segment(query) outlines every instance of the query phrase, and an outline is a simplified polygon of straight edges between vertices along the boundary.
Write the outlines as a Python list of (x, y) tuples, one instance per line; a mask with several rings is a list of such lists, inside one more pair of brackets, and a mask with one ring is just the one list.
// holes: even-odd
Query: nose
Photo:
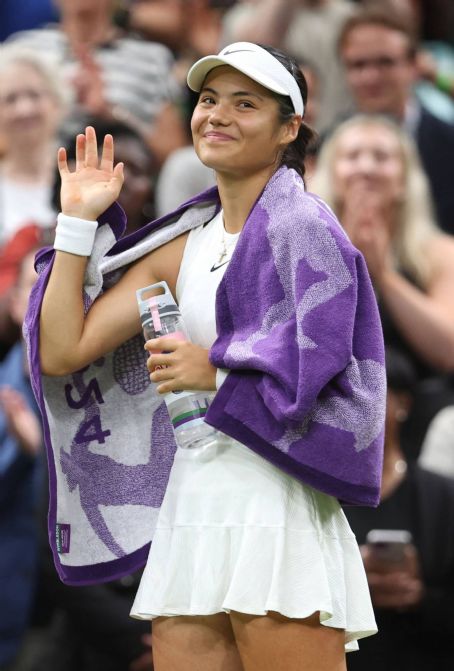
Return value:
[(362, 151), (358, 157), (357, 162), (357, 168), (360, 173), (367, 175), (373, 174), (376, 171), (377, 163), (373, 154), (371, 151)]
[(210, 109), (210, 112), (208, 118), (209, 123), (215, 126), (225, 126), (229, 125), (230, 121), (226, 106), (219, 102)]
[(36, 106), (36, 102), (33, 97), (27, 94), (17, 95), (14, 106), (14, 111), (17, 116), (22, 118), (31, 115), (35, 112)]
[(382, 80), (383, 76), (379, 65), (373, 62), (369, 62), (371, 63), (366, 63), (358, 73), (358, 79), (361, 83), (366, 84), (373, 84), (377, 82)]

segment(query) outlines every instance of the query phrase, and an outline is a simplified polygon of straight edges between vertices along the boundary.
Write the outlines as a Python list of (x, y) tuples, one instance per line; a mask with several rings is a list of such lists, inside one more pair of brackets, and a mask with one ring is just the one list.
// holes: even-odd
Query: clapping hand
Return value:
[(24, 453), (30, 456), (35, 456), (39, 453), (42, 443), (42, 435), (40, 423), (34, 413), (28, 406), (23, 397), (19, 392), (12, 388), (5, 386), (0, 388), (0, 404), (5, 415), (9, 433), (16, 439), (19, 446)]
[(61, 207), (64, 214), (89, 220), (94, 221), (118, 198), (124, 179), (122, 162), (114, 166), (114, 143), (111, 135), (106, 135), (104, 139), (101, 158), (98, 158), (98, 149), (97, 140), (94, 128), (88, 126), (84, 134), (79, 134), (76, 139), (76, 165), (74, 171), (70, 171), (67, 164), (66, 149), (60, 148), (58, 152), (58, 166), (61, 178)]
[(393, 266), (392, 258), (391, 235), (392, 230), (391, 211), (383, 202), (379, 194), (360, 188), (350, 190), (346, 202), (341, 222), (352, 242), (364, 255), (372, 279), (378, 284), (386, 271)]
[(78, 69), (72, 80), (73, 87), (76, 92), (77, 101), (85, 110), (89, 115), (107, 118), (111, 118), (111, 106), (106, 98), (105, 89), (102, 73), (102, 69), (99, 64), (95, 61), (93, 54), (88, 46), (78, 44), (73, 46), (74, 53), (79, 63)]

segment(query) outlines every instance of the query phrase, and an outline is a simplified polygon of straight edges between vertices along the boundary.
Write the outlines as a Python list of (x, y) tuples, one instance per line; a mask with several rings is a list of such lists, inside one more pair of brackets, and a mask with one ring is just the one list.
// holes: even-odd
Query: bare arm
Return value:
[[(122, 342), (140, 331), (134, 291), (138, 287), (154, 280), (147, 257), (128, 271), (116, 287), (106, 292), (84, 319), (82, 290), (87, 258), (58, 250), (43, 301), (40, 328), (40, 350), (42, 369), (45, 374), (60, 375), (76, 370), (113, 349)], [(62, 210), (66, 214), (94, 221), (118, 196), (123, 180), (122, 165), (113, 166), (113, 141), (111, 136), (106, 136), (101, 159), (98, 161), (96, 137), (93, 128), (88, 128), (85, 135), (78, 135), (76, 147), (76, 169), (69, 173), (64, 150), (59, 150), (59, 168), (62, 180)]]
[(440, 236), (439, 240), (433, 243), (427, 250), (433, 260), (432, 265), (436, 269), (425, 294), (413, 285), (404, 277), (391, 268), (385, 269), (377, 283), (381, 296), (398, 329), (413, 349), (430, 364), (441, 370), (450, 372), (454, 370), (454, 242), (447, 236)]
[(44, 299), (41, 313), (40, 340), (41, 368), (44, 374), (53, 375), (64, 375), (79, 369), (115, 348), (141, 330), (135, 295), (136, 289), (156, 281), (152, 274), (150, 260), (146, 257), (128, 271), (118, 284), (98, 299), (84, 319), (82, 288), (86, 262), (85, 258), (57, 251), (54, 265)]
[(454, 240), (449, 236), (441, 234), (432, 238), (425, 249), (432, 271), (425, 291), (421, 290), (395, 269), (392, 252), (392, 228), (393, 204), (389, 205), (383, 195), (367, 193), (362, 186), (348, 192), (341, 220), (354, 245), (364, 254), (370, 274), (383, 302), (395, 325), (410, 347), (429, 364), (442, 371), (454, 371)]

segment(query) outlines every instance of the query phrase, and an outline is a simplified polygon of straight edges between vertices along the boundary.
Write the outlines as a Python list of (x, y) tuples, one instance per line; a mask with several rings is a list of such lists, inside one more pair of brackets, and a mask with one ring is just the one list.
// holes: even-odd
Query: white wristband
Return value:
[(225, 380), (229, 372), (230, 372), (229, 369), (218, 368), (216, 372), (216, 390), (220, 390), (219, 389)]
[(98, 224), (97, 221), (86, 220), (66, 215), (60, 213), (57, 218), (57, 224), (54, 245), (54, 249), (77, 255), (89, 257), (92, 251), (96, 232)]

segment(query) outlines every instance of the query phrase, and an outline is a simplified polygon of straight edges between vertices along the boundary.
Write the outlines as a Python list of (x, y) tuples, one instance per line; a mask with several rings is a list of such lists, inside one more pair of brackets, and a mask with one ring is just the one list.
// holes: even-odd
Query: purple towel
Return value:
[[(377, 505), (379, 496), (385, 405), (385, 377), (382, 333), (376, 303), (364, 260), (351, 244), (330, 209), (316, 196), (305, 193), (303, 183), (293, 170), (281, 168), (271, 179), (251, 211), (217, 294), (216, 309), (218, 337), (210, 352), (213, 364), (231, 370), (209, 409), (206, 420), (295, 477), (349, 504)], [(36, 257), (40, 277), (32, 293), (24, 331), (27, 338), (33, 387), (42, 412), (46, 444), (49, 454), (51, 494), (49, 517), (49, 536), (60, 578), (72, 584), (109, 580), (144, 564), (176, 447), (164, 404), (149, 382), (141, 335), (81, 371), (58, 379), (40, 375), (38, 346), (40, 306), (54, 255), (49, 249)], [(87, 310), (102, 290), (115, 283), (130, 263), (177, 235), (211, 219), (220, 206), (216, 188), (208, 190), (162, 219), (115, 243), (124, 227), (124, 218), (118, 206), (111, 207), (101, 219), (93, 253), (87, 268), (84, 296)]]

